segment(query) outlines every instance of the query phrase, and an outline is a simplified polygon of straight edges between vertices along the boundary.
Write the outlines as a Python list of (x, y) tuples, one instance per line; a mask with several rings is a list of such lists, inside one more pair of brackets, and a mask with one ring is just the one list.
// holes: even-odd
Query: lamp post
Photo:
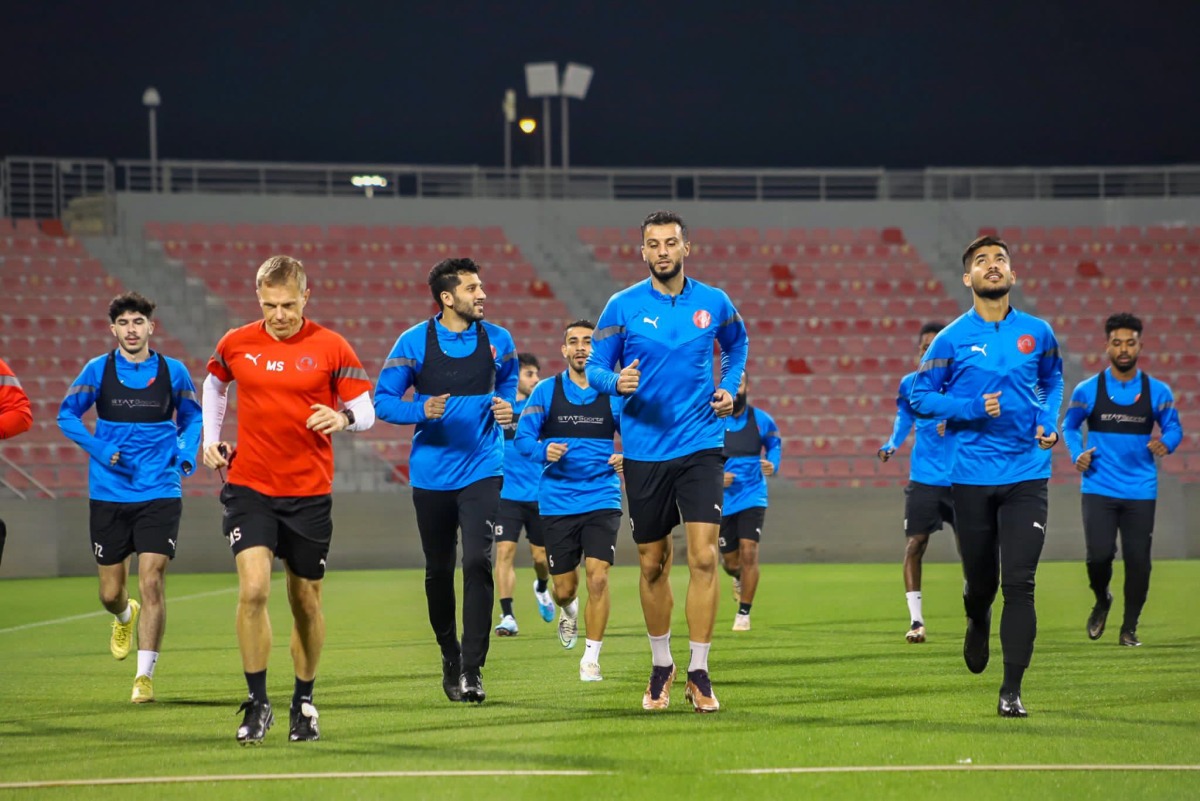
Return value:
[(144, 91), (142, 99), (143, 104), (147, 107), (149, 116), (149, 136), (151, 179), (152, 192), (157, 192), (159, 187), (158, 172), (158, 150), (156, 120), (156, 110), (161, 104), (161, 96), (155, 87), (151, 86)]
[(563, 76), (561, 88), (562, 144), (562, 165), (564, 174), (569, 170), (569, 132), (568, 99), (573, 98), (581, 100), (585, 99), (593, 74), (593, 68), (572, 62), (567, 64)]
[(511, 179), (512, 157), (512, 127), (516, 119), (516, 94), (515, 89), (506, 89), (502, 106), (502, 110), (504, 117), (504, 175), (506, 195), (508, 192), (508, 185)]
[(544, 146), (544, 169), (548, 172), (551, 167), (551, 141), (550, 98), (560, 94), (557, 62), (539, 62), (525, 64), (527, 94), (532, 98), (543, 98), (543, 130), (542, 139)]

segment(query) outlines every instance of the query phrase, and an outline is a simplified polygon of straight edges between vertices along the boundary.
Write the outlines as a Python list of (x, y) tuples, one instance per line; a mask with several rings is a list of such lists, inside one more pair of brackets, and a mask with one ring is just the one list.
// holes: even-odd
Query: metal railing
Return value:
[[(164, 160), (123, 160), (113, 163), (94, 159), (51, 159), (8, 157), (0, 165), (3, 217), (58, 217), (69, 202), (77, 197), (118, 191), (173, 194), (216, 193), (391, 198), (515, 198), (530, 199), (804, 201), (926, 201), (1157, 198), (1200, 196), (1200, 166), (1081, 168), (929, 168), (924, 170), (846, 169), (573, 168), (568, 171), (528, 167), (511, 170), (473, 166), (351, 164)], [(355, 177), (378, 176), (380, 185), (365, 187)]]

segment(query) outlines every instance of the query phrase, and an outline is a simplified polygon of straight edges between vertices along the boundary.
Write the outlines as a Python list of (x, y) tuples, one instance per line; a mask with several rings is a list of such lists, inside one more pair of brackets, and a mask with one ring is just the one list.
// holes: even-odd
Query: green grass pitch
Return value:
[[(906, 614), (899, 561), (893, 565), (765, 565), (751, 632), (733, 634), (729, 580), (722, 575), (722, 604), (710, 664), (722, 711), (711, 716), (693, 714), (677, 681), (669, 711), (649, 714), (639, 707), (650, 666), (634, 568), (616, 567), (611, 582), (613, 610), (601, 660), (605, 681), (591, 685), (578, 681), (579, 646), (564, 653), (551, 625), (537, 617), (526, 569), (518, 571), (519, 637), (493, 640), (484, 676), (488, 699), (482, 707), (450, 704), (441, 693), (439, 655), (428, 629), (420, 571), (334, 572), (324, 583), (328, 638), (316, 688), (323, 738), (319, 743), (288, 744), (286, 716), (292, 681), (284, 587), (273, 584), (271, 613), (276, 635), (268, 680), (278, 719), (262, 747), (242, 748), (233, 740), (245, 691), (233, 627), (236, 579), (233, 575), (168, 575), (168, 630), (155, 681), (158, 703), (135, 707), (128, 702), (136, 661), (115, 662), (106, 650), (110, 617), (99, 613), (95, 578), (0, 581), (0, 798), (553, 798), (970, 798), (1200, 798), (1200, 770), (1111, 770), (1112, 766), (1200, 766), (1200, 638), (1194, 609), (1200, 562), (1156, 563), (1138, 649), (1118, 647), (1121, 569), (1114, 578), (1117, 599), (1105, 638), (1091, 643), (1083, 632), (1091, 601), (1082, 563), (1045, 563), (1038, 572), (1038, 643), (1023, 691), (1028, 720), (999, 719), (995, 707), (1001, 671), (996, 614), (990, 668), (981, 676), (969, 675), (962, 662), (961, 576), (955, 564), (926, 565), (924, 595), (929, 643), (905, 644)], [(14, 788), (13, 783), (180, 776), (203, 777), (192, 782)], [(686, 570), (675, 569), (674, 655), (682, 670), (687, 660), (687, 631), (683, 616)], [(846, 772), (744, 774), (736, 770), (841, 767), (872, 769)], [(377, 775), (417, 771), (489, 771), (489, 776)], [(270, 777), (299, 773), (376, 774), (279, 780)], [(501, 775), (503, 771), (578, 771), (588, 775)], [(1093, 767), (1073, 770), (1038, 770), (1038, 766)]]

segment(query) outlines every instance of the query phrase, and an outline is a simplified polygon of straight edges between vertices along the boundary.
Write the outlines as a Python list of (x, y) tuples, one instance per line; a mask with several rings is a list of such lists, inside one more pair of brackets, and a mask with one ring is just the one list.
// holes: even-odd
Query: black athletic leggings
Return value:
[(1083, 494), (1081, 504), (1086, 547), (1086, 559), (1090, 585), (1099, 600), (1104, 597), (1109, 588), (1117, 546), (1118, 530), (1125, 568), (1123, 630), (1135, 630), (1147, 597), (1151, 571), (1151, 549), (1156, 507), (1156, 500), (1129, 500), (1094, 494)]
[[(453, 659), (461, 655), (463, 669), (479, 668), (484, 665), (488, 651), (494, 598), (494, 585), (492, 565), (493, 529), (498, 513), (501, 478), (493, 477), (478, 481), (458, 490), (441, 491), (413, 488), (413, 498), (418, 527), (426, 562), (425, 585), (430, 623), (444, 657)], [(461, 651), (457, 636), (454, 571), (456, 566), (459, 528), (462, 532), (463, 602), (463, 631)]]
[(1004, 662), (1027, 667), (1031, 658), (1036, 632), (1036, 614), (1034, 602), (1035, 574), (1044, 542), (1048, 510), (1047, 480), (1040, 479), (993, 486), (954, 485), (952, 489), (964, 577), (964, 604), (967, 616), (979, 624), (985, 624), (998, 589), (1002, 587), (1004, 602), (1000, 626), (1000, 637)]

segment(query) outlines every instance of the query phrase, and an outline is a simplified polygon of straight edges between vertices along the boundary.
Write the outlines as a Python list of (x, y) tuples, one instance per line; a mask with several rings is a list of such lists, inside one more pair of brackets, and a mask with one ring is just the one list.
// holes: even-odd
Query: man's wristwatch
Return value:
[(341, 412), (345, 417), (347, 421), (346, 428), (352, 427), (355, 423), (355, 416), (352, 410), (348, 408), (341, 410)]

